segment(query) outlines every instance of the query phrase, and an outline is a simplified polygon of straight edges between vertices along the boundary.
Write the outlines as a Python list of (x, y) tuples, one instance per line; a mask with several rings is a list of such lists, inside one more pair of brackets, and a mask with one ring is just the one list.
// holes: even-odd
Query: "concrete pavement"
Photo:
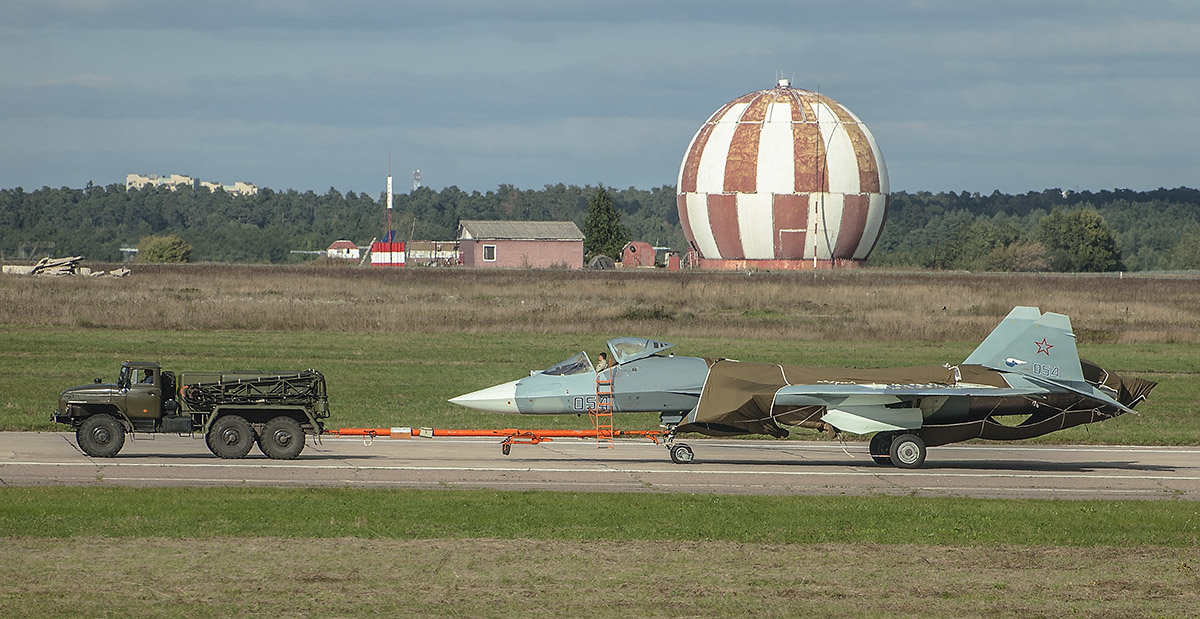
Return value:
[(116, 458), (92, 458), (79, 451), (72, 433), (0, 432), (0, 485), (157, 486), (224, 486), (538, 489), (542, 490), (751, 494), (969, 496), (974, 497), (1100, 499), (1200, 499), (1200, 447), (1044, 446), (1019, 443), (932, 447), (922, 469), (910, 470), (874, 465), (864, 443), (690, 439), (697, 461), (684, 465), (672, 464), (665, 448), (646, 441), (618, 441), (613, 449), (598, 449), (594, 442), (566, 438), (537, 445), (514, 445), (509, 456), (502, 455), (498, 439), (392, 439), (324, 438), (319, 445), (311, 441), (298, 460), (270, 461), (256, 449), (244, 460), (222, 460), (210, 454), (202, 439), (167, 435), (135, 435)]

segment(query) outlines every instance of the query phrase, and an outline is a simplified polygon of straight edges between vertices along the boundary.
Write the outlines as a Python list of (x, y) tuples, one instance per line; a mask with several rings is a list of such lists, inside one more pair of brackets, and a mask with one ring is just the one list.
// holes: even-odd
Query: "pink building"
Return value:
[(561, 222), (543, 221), (538, 222), (520, 221), (464, 221), (460, 222), (458, 235), (462, 264), (469, 267), (488, 268), (556, 268), (581, 269), (583, 262), (583, 235), (576, 224), (570, 221)]

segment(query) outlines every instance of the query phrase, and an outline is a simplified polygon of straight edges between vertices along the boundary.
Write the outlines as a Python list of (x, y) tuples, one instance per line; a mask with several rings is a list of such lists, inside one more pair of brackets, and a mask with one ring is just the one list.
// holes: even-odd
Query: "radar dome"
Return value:
[(869, 256), (881, 233), (888, 204), (888, 177), (882, 154), (868, 128), (848, 109), (827, 96), (791, 87), (787, 80), (780, 80), (775, 88), (753, 92), (734, 99), (715, 112), (696, 132), (682, 161), (677, 184), (677, 204), (682, 227), (702, 266), (723, 267), (809, 268), (814, 260), (826, 265), (861, 262)]

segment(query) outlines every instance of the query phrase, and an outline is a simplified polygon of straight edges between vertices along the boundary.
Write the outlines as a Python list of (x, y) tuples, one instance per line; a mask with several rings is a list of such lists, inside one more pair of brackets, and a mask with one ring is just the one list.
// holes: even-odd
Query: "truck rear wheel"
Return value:
[(239, 459), (245, 456), (255, 443), (255, 434), (253, 429), (245, 419), (236, 415), (225, 415), (213, 422), (206, 437), (206, 441), (212, 453), (222, 458), (229, 459)]
[(279, 416), (268, 421), (258, 439), (258, 444), (262, 452), (270, 458), (275, 459), (294, 459), (301, 453), (305, 445), (305, 434), (299, 422), (289, 416)]
[(79, 447), (88, 455), (94, 457), (113, 457), (122, 449), (125, 439), (124, 427), (113, 416), (106, 414), (96, 414), (86, 418), (77, 429), (76, 436)]

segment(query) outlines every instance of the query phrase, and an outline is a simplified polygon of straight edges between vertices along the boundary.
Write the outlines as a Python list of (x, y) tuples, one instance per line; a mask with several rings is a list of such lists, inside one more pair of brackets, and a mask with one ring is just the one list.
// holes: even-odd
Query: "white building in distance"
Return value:
[(254, 195), (258, 193), (258, 189), (256, 185), (239, 181), (231, 185), (226, 185), (194, 179), (186, 175), (173, 174), (160, 176), (156, 174), (144, 175), (131, 173), (126, 176), (126, 190), (140, 189), (147, 186), (164, 186), (174, 191), (180, 185), (195, 189), (203, 188), (213, 192), (219, 189), (234, 195)]
[(351, 259), (356, 260), (360, 259), (361, 254), (360, 249), (356, 244), (348, 240), (337, 240), (330, 245), (326, 251), (326, 255), (331, 258)]

